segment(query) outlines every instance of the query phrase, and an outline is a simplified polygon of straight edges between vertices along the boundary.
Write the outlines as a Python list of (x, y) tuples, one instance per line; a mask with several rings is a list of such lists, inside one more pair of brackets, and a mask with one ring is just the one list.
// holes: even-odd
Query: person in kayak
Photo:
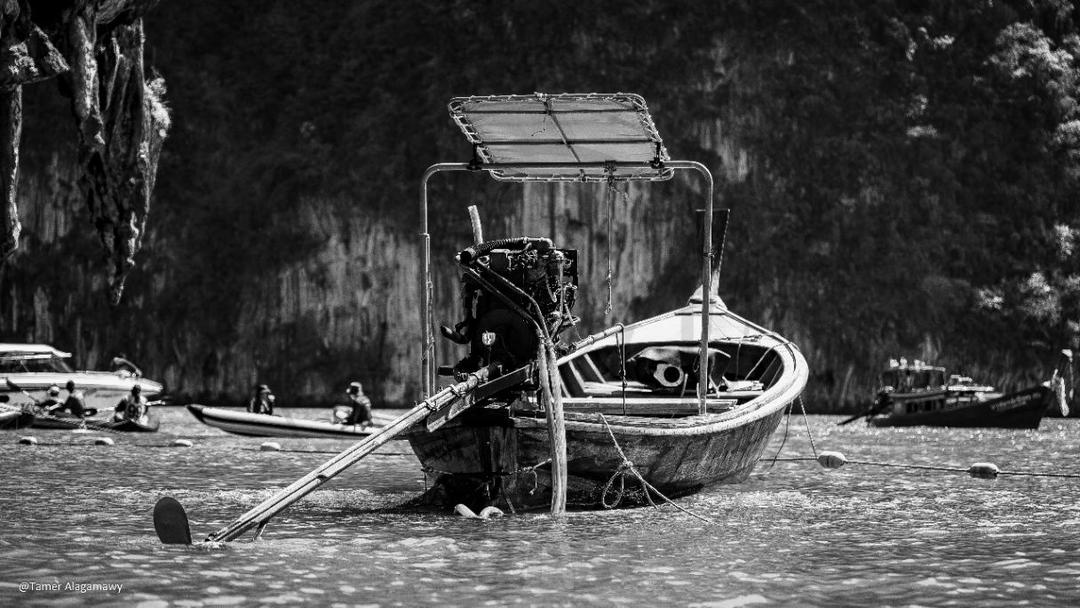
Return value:
[(85, 405), (85, 398), (82, 391), (77, 391), (73, 380), (69, 380), (65, 387), (69, 394), (62, 406), (73, 416), (81, 418), (93, 415), (87, 409)]
[(54, 415), (63, 410), (63, 406), (60, 400), (60, 390), (58, 386), (52, 385), (47, 390), (47, 395), (46, 399), (39, 403), (39, 406), (46, 415)]
[(259, 384), (255, 386), (254, 396), (248, 402), (247, 407), (247, 411), (252, 413), (259, 414), (273, 415), (273, 407), (275, 398), (267, 384)]
[(373, 425), (371, 410), (371, 401), (363, 392), (362, 385), (358, 382), (350, 382), (347, 392), (352, 411), (345, 424), (360, 425), (362, 429)]
[(115, 418), (126, 420), (139, 420), (148, 411), (148, 402), (141, 392), (141, 385), (135, 384), (128, 395), (121, 399), (115, 408)]

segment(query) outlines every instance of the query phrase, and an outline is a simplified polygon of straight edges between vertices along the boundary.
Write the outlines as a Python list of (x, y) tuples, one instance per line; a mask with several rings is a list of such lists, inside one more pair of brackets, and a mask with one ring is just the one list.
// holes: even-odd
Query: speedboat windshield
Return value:
[(5, 353), (0, 356), (0, 373), (7, 374), (15, 373), (42, 372), (73, 373), (73, 370), (64, 359), (53, 353)]

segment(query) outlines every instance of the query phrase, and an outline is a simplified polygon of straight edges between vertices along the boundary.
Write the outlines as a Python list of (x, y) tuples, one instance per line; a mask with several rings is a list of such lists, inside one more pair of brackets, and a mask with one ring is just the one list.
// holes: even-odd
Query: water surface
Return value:
[[(340, 606), (672, 605), (722, 607), (765, 605), (959, 605), (964, 606), (1077, 605), (1080, 601), (1080, 479), (1022, 476), (983, 480), (955, 472), (857, 465), (829, 471), (812, 462), (762, 462), (749, 481), (678, 500), (680, 505), (715, 523), (709, 524), (671, 508), (572, 513), (562, 519), (533, 514), (481, 521), (440, 513), (403, 512), (394, 508), (425, 489), (424, 477), (406, 442), (393, 441), (272, 521), (259, 542), (246, 537), (221, 549), (160, 545), (153, 530), (152, 509), (159, 496), (173, 495), (188, 509), (195, 538), (203, 538), (324, 461), (351, 442), (339, 440), (242, 438), (198, 424), (183, 408), (162, 408), (162, 433), (114, 436), (114, 446), (93, 446), (97, 434), (41, 430), (0, 433), (0, 458), (6, 474), (0, 494), (0, 604), (13, 605), (119, 604), (153, 606), (291, 605)], [(1040, 430), (877, 429), (858, 424), (837, 427), (839, 417), (810, 416), (814, 446), (799, 415), (775, 434), (767, 454), (794, 458), (825, 450), (840, 451), (853, 460), (964, 468), (975, 462), (993, 462), (1006, 471), (1080, 474), (1080, 420), (1047, 419)], [(260, 452), (265, 441), (278, 441), (288, 452)], [(18, 436), (35, 434), (41, 446), (16, 445)], [(292, 414), (320, 419), (326, 412), (296, 409)], [(193, 448), (168, 447), (175, 438), (192, 439)]]

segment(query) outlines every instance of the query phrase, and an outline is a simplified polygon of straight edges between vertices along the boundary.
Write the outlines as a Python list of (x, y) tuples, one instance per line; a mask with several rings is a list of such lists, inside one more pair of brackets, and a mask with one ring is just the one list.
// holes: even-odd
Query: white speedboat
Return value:
[(140, 376), (137, 372), (126, 369), (115, 371), (93, 371), (73, 370), (67, 361), (72, 355), (43, 344), (22, 344), (0, 343), (0, 400), (11, 406), (33, 405), (46, 399), (47, 388), (54, 385), (62, 389), (61, 399), (65, 399), (68, 393), (63, 390), (68, 381), (74, 381), (76, 390), (83, 392), (86, 407), (102, 411), (111, 410), (137, 383), (142, 389), (142, 395), (152, 400), (164, 390), (160, 383)]

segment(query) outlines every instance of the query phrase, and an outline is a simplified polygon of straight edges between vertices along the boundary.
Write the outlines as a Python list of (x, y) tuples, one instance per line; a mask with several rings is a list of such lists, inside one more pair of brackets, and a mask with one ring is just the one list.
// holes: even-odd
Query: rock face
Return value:
[(4, 147), (0, 152), (0, 192), (4, 198), (0, 213), (0, 255), (7, 257), (18, 247), (21, 227), (18, 218), (18, 175), (23, 115), (22, 87), (56, 77), (63, 96), (68, 98), (75, 119), (70, 137), (78, 140), (78, 179), (84, 200), (112, 266), (108, 276), (111, 301), (118, 302), (128, 273), (135, 264), (134, 256), (140, 248), (161, 149), (171, 120), (163, 103), (164, 83), (161, 78), (146, 80), (143, 57), (144, 35), (142, 18), (157, 0), (123, 0), (48, 2), (5, 0), (0, 6), (0, 131)]

